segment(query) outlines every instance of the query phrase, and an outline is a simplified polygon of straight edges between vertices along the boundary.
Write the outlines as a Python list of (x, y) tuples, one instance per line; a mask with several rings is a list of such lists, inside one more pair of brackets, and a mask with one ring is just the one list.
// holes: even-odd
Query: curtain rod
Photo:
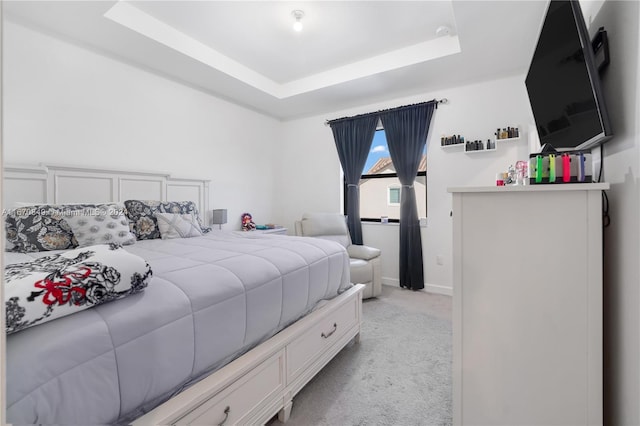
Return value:
[(436, 109), (438, 104), (448, 104), (448, 98), (443, 98), (439, 100), (434, 99), (434, 100), (416, 103), (397, 107), (390, 108), (368, 113), (359, 114), (354, 116), (337, 118), (338, 119), (325, 120), (325, 126), (331, 125), (329, 123), (360, 117), (391, 111), (424, 104), (432, 102), (436, 102)]

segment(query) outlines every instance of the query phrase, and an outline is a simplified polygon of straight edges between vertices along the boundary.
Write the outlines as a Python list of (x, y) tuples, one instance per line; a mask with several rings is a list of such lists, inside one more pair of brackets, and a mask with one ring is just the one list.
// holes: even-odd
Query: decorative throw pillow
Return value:
[(138, 240), (153, 239), (161, 238), (161, 235), (155, 214), (157, 212), (166, 213), (193, 214), (203, 234), (211, 231), (211, 228), (204, 226), (202, 221), (199, 216), (197, 208), (194, 202), (190, 201), (176, 202), (144, 201), (139, 200), (128, 200), (124, 202), (126, 209), (126, 214), (129, 219), (132, 232), (135, 234)]
[(5, 231), (4, 248), (4, 250), (9, 252), (13, 250), (14, 249), (14, 245), (13, 242), (12, 242), (7, 239), (7, 235)]
[(156, 212), (155, 214), (162, 239), (187, 238), (200, 236), (202, 235), (202, 231), (194, 215), (192, 214), (164, 213)]
[(156, 239), (161, 237), (154, 214), (160, 203), (159, 201), (126, 200), (124, 203), (125, 205), (125, 213), (129, 221), (131, 230), (138, 240)]
[(129, 222), (122, 209), (108, 209), (103, 207), (94, 209), (86, 209), (76, 212), (77, 214), (64, 218), (71, 228), (76, 239), (79, 247), (84, 247), (97, 244), (110, 243), (115, 243), (125, 245), (129, 245), (135, 243), (136, 239), (135, 235), (130, 232)]
[(20, 207), (8, 212), (5, 217), (5, 227), (7, 246), (7, 251), (22, 252), (33, 252), (69, 249), (77, 247), (77, 242), (69, 225), (65, 219), (75, 214), (76, 211), (91, 208), (102, 207), (115, 210), (124, 208), (120, 203), (106, 203), (104, 204), (74, 204), (52, 205), (37, 205)]
[(142, 291), (148, 284), (152, 276), (151, 268), (145, 260), (124, 250), (121, 246), (114, 244), (106, 244), (82, 248), (40, 258), (29, 262), (6, 265), (5, 270), (5, 284), (6, 330), (9, 334), (111, 301)]
[(65, 249), (73, 248), (77, 245), (70, 228), (58, 211), (49, 209), (50, 206), (34, 206), (30, 207), (22, 207), (8, 212), (5, 217), (5, 227), (7, 246), (7, 251), (32, 252)]

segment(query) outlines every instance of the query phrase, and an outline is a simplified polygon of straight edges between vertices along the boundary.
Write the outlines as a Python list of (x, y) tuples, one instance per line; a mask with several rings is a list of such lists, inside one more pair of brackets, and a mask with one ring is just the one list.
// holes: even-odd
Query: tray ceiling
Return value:
[[(280, 119), (287, 119), (336, 111), (353, 106), (526, 72), (546, 6), (546, 1), (448, 1), (303, 1), (299, 2), (239, 1), (3, 1), (4, 18), (65, 39)], [(297, 33), (292, 29), (294, 9), (304, 10), (303, 30)], [(435, 32), (441, 25), (449, 28), (449, 35), (437, 36)]]

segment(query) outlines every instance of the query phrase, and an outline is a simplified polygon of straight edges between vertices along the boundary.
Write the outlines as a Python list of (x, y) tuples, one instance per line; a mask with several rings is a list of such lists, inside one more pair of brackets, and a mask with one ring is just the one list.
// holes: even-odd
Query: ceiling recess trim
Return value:
[(124, 1), (119, 1), (103, 15), (112, 21), (183, 54), (278, 99), (283, 99), (366, 77), (459, 53), (461, 49), (457, 35), (441, 37), (409, 46), (295, 80), (280, 84), (159, 20)]

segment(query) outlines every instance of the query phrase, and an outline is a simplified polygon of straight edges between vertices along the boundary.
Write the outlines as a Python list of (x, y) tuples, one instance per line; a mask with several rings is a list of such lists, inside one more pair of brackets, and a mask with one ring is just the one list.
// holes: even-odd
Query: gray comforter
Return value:
[[(227, 363), (311, 311), (320, 300), (333, 298), (349, 286), (349, 259), (343, 247), (336, 243), (320, 239), (213, 232), (206, 236), (186, 239), (140, 241), (125, 249), (146, 259), (151, 265), (154, 277), (143, 292), (15, 333), (7, 337), (7, 421), (16, 424), (110, 424), (127, 422), (150, 410), (187, 386)], [(6, 253), (5, 263), (23, 262), (52, 252), (26, 254)]]

